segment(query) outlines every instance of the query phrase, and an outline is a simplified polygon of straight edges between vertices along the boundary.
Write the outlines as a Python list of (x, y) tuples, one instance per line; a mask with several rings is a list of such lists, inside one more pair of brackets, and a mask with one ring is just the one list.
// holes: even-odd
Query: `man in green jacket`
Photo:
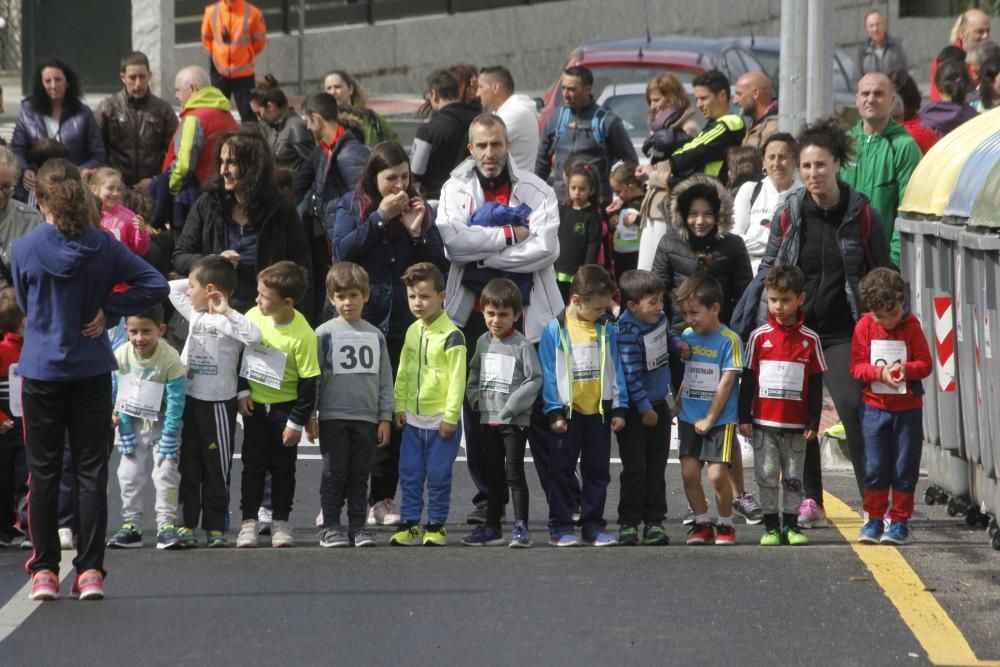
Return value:
[(849, 133), (855, 142), (855, 159), (842, 167), (840, 177), (849, 185), (866, 195), (882, 218), (887, 238), (891, 238), (891, 256), (894, 263), (899, 265), (899, 235), (894, 231), (897, 211), (912, 173), (922, 157), (920, 149), (904, 127), (892, 119), (891, 114), (895, 97), (894, 87), (883, 73), (874, 72), (865, 75), (859, 82), (856, 97), (856, 104), (861, 120)]

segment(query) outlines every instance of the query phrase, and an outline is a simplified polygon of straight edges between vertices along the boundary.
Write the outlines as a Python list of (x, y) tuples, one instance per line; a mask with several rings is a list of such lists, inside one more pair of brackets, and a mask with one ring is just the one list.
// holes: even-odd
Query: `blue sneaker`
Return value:
[(462, 539), (463, 544), (469, 546), (499, 546), (504, 544), (504, 539), (501, 531), (494, 527), (482, 524), (475, 527), (471, 534)]
[(512, 537), (509, 548), (527, 548), (532, 546), (532, 542), (530, 534), (525, 521), (521, 520), (516, 520), (513, 525), (512, 530)]
[(910, 534), (910, 530), (906, 521), (891, 522), (884, 532), (881, 537), (881, 543), (888, 544), (901, 545), (908, 541)]
[(599, 547), (616, 546), (618, 543), (617, 539), (611, 534), (607, 532), (601, 531), (589, 539), (585, 538), (582, 543), (589, 546)]
[(884, 524), (881, 519), (866, 521), (858, 537), (858, 542), (862, 544), (878, 544), (883, 535)]
[(576, 547), (579, 543), (575, 533), (568, 532), (566, 533), (550, 533), (550, 539), (549, 541), (550, 545), (557, 547)]

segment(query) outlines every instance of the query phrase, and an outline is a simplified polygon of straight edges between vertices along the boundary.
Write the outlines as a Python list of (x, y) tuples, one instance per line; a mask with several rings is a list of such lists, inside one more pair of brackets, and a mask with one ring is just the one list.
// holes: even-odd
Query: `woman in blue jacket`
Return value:
[(21, 187), (24, 191), (33, 192), (35, 187), (35, 170), (41, 166), (29, 163), (28, 154), (34, 144), (45, 138), (55, 139), (67, 147), (67, 160), (82, 169), (94, 169), (106, 163), (106, 150), (92, 110), (81, 101), (82, 91), (77, 74), (66, 63), (54, 58), (42, 63), (35, 72), (31, 95), (22, 101), (20, 113), (16, 122), (10, 146), (18, 160), (18, 170), (22, 175)]

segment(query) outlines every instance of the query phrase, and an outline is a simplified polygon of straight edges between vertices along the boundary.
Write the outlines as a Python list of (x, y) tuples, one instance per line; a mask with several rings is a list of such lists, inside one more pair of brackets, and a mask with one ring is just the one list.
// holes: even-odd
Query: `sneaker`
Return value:
[(842, 421), (838, 421), (837, 423), (831, 426), (824, 431), (824, 435), (828, 437), (842, 440), (846, 439), (846, 430)]
[(472, 525), (482, 525), (486, 524), (487, 510), (486, 506), (477, 507), (466, 515), (466, 523)]
[(578, 545), (579, 541), (575, 533), (566, 532), (568, 533), (557, 534), (550, 534), (550, 539), (549, 541), (550, 545), (557, 547), (574, 547)]
[(766, 529), (760, 540), (760, 546), (779, 546), (783, 544), (782, 533), (779, 529), (770, 528), (772, 529)]
[(32, 576), (32, 588), (29, 598), (34, 601), (49, 601), (58, 599), (59, 595), (59, 577), (52, 570), (38, 570)]
[(583, 539), (582, 544), (595, 547), (605, 547), (616, 546), (618, 542), (613, 535), (605, 531), (601, 531), (589, 539)]
[(688, 504), (682, 523), (683, 525), (687, 525), (689, 526), (695, 523), (695, 513), (689, 504)]
[(748, 525), (755, 525), (761, 523), (763, 516), (762, 508), (754, 497), (749, 493), (745, 493), (733, 501), (733, 508), (735, 512), (745, 519)]
[(662, 525), (658, 523), (649, 523), (644, 526), (642, 544), (648, 546), (664, 546), (669, 545), (669, 538), (664, 530)]
[[(389, 498), (383, 501), (383, 513), (380, 519), (381, 525), (388, 526), (396, 526), (400, 525), (402, 521), (393, 499)], [(375, 514), (378, 518), (378, 513)]]
[(374, 533), (366, 529), (362, 528), (363, 529), (357, 529), (353, 531), (353, 539), (355, 547), (372, 547), (376, 546), (376, 542)]
[(735, 530), (733, 526), (728, 524), (717, 525), (716, 530), (715, 545), (731, 545), (735, 544)]
[(580, 525), (581, 513), (578, 511), (572, 513), (571, 517), (574, 524), (574, 525), (578, 526)]
[(338, 529), (327, 529), (322, 532), (319, 541), (319, 546), (326, 548), (339, 548), (350, 547), (350, 540), (348, 534), (342, 530)]
[(897, 545), (901, 545), (908, 541), (910, 536), (910, 532), (907, 521), (896, 521), (890, 523), (883, 533), (880, 539), (881, 543), (885, 543)]
[(627, 525), (620, 528), (618, 539), (618, 543), (622, 546), (635, 546), (639, 544), (639, 538), (637, 526)]
[(174, 550), (180, 548), (180, 543), (177, 530), (173, 524), (165, 524), (157, 530), (157, 539), (156, 548), (159, 550)]
[(378, 525), (375, 515), (375, 508), (383, 501), (380, 501), (369, 507), (368, 515), (366, 521), (366, 525), (370, 526), (374, 526)]
[(315, 526), (321, 528), (324, 523), (324, 517), (323, 512), (324, 511), (320, 510), (317, 515), (315, 521)]
[(75, 548), (75, 537), (71, 528), (58, 528), (58, 534), (60, 542), (60, 546), (61, 550), (71, 550)]
[(31, 550), (34, 548), (29, 536), (25, 536), (18, 547), (22, 550)]
[(526, 522), (522, 520), (516, 520), (513, 525), (512, 530), (512, 538), (509, 544), (509, 548), (528, 548), (532, 546), (532, 540)]
[(91, 569), (83, 572), (77, 578), (74, 587), (81, 601), (92, 600), (100, 600), (104, 599), (104, 580), (103, 575), (99, 570)]
[(207, 548), (229, 548), (229, 543), (223, 531), (212, 530), (214, 531), (207, 531)]
[(862, 544), (878, 544), (883, 535), (884, 525), (883, 520), (870, 520), (865, 523), (860, 532), (858, 538), (858, 542)]
[(272, 548), (287, 548), (294, 547), (295, 543), (291, 527), (288, 521), (273, 520), (272, 525), (271, 544)]
[(800, 528), (824, 528), (830, 526), (824, 509), (820, 506), (813, 499), (807, 498), (800, 504), (799, 515), (797, 522)]
[(447, 532), (445, 527), (440, 524), (429, 524), (426, 525), (423, 540), (423, 546), (446, 546), (447, 542)]
[(502, 532), (497, 528), (486, 525), (475, 526), (471, 534), (462, 539), (462, 543), (467, 546), (502, 546), (505, 542)]
[(810, 541), (808, 537), (802, 533), (798, 526), (785, 526), (782, 531), (782, 542), (787, 545), (794, 546), (801, 546), (808, 545)]
[(198, 541), (193, 528), (182, 527), (177, 530), (177, 535), (181, 548), (186, 549), (198, 547)]
[(270, 535), (272, 528), (272, 510), (262, 506), (258, 509), (257, 529), (259, 535)]
[(259, 520), (245, 519), (241, 522), (241, 527), (236, 540), (236, 548), (258, 548)]
[(419, 524), (413, 522), (409, 522), (401, 527), (401, 529), (394, 533), (390, 539), (390, 545), (395, 546), (419, 546), (422, 542), (422, 533)]
[(692, 523), (688, 529), (686, 543), (689, 545), (701, 545), (710, 544), (714, 541), (715, 535), (712, 524), (706, 523)]
[(8, 548), (14, 546), (18, 537), (20, 537), (19, 533), (15, 535), (14, 532), (9, 532), (5, 530), (0, 530), (0, 548)]
[(134, 523), (129, 522), (125, 522), (107, 543), (107, 548), (116, 548), (120, 549), (133, 548), (142, 548), (142, 533)]

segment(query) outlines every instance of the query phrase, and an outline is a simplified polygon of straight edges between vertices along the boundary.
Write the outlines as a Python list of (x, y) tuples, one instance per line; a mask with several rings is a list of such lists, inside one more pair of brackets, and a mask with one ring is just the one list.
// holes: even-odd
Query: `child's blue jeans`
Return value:
[(441, 437), (439, 431), (419, 428), (408, 424), (404, 426), (400, 454), (399, 477), (402, 494), (401, 517), (404, 522), (419, 522), (422, 514), (424, 485), (426, 480), (427, 494), (428, 524), (444, 524), (447, 520), (449, 511), (452, 481), (452, 468), (458, 451), (462, 428), (461, 424), (457, 425), (455, 434), (446, 439)]

